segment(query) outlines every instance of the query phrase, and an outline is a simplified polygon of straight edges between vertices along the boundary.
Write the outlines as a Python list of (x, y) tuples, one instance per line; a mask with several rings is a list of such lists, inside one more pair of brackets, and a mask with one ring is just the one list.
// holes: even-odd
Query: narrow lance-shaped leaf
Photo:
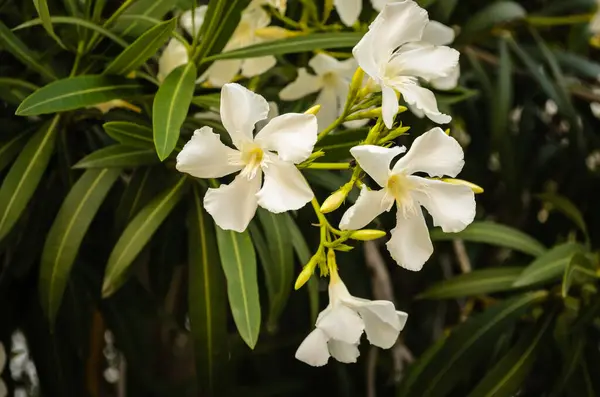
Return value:
[(119, 204), (115, 212), (117, 230), (123, 230), (128, 223), (155, 195), (162, 187), (160, 183), (161, 171), (158, 167), (140, 167), (135, 169), (124, 191)]
[(199, 34), (202, 39), (194, 56), (194, 62), (199, 61), (203, 63), (198, 70), (201, 75), (210, 64), (205, 62), (205, 58), (213, 54), (220, 53), (227, 43), (237, 27), (241, 19), (241, 15), (243, 11), (249, 4), (251, 0), (210, 0), (204, 20), (205, 21), (201, 26)]
[(561, 212), (571, 220), (572, 220), (579, 229), (583, 232), (586, 237), (588, 236), (587, 228), (582, 214), (580, 210), (576, 207), (574, 203), (567, 198), (563, 196), (557, 194), (547, 193), (542, 194), (538, 194), (538, 198), (551, 205), (557, 210)]
[(103, 127), (106, 133), (115, 140), (127, 146), (142, 148), (153, 148), (154, 144), (153, 145), (152, 128), (130, 122), (122, 121), (114, 121), (103, 124)]
[(467, 37), (472, 37), (479, 32), (490, 29), (491, 28), (498, 24), (509, 22), (516, 20), (525, 18), (527, 14), (526, 10), (519, 4), (513, 1), (497, 1), (499, 2), (492, 3), (471, 17), (466, 25), (465, 25), (460, 37), (461, 40)]
[(144, 23), (144, 21), (140, 19), (133, 20), (127, 17), (136, 16), (143, 16), (160, 20), (173, 8), (173, 0), (138, 0), (132, 3), (117, 20), (112, 30), (119, 32), (121, 36), (127, 36), (138, 37), (148, 30), (154, 24), (150, 23)]
[(112, 76), (87, 75), (68, 78), (56, 81), (45, 86), (34, 92), (24, 100), (16, 111), (16, 115), (28, 116), (60, 112), (88, 107), (113, 100), (134, 97), (141, 94), (141, 86), (133, 80)]
[(74, 185), (65, 199), (47, 236), (41, 260), (39, 285), (42, 307), (52, 327), (58, 312), (71, 270), (83, 239), (92, 221), (110, 189), (120, 174), (120, 169), (103, 169), (99, 170), (87, 170)]
[(498, 304), (478, 315), (473, 316), (463, 324), (454, 329), (444, 345), (440, 348), (414, 381), (410, 390), (410, 395), (425, 397), (441, 396), (446, 395), (462, 378), (467, 373), (488, 355), (491, 344), (504, 330), (510, 326), (535, 303), (539, 302), (547, 296), (546, 290), (515, 297)]
[(60, 39), (56, 34), (52, 23), (50, 14), (47, 2), (47, 0), (33, 0), (34, 4), (39, 16), (42, 21), (43, 26), (46, 31), (63, 49), (67, 49), (65, 46)]
[(4, 239), (22, 213), (37, 187), (52, 155), (60, 117), (56, 115), (51, 121), (47, 123), (29, 140), (4, 179), (0, 188), (0, 240)]
[(135, 218), (131, 221), (118, 240), (110, 255), (105, 273), (102, 291), (103, 297), (107, 297), (113, 294), (116, 290), (122, 286), (126, 279), (127, 272), (131, 264), (139, 253), (182, 197), (186, 186), (186, 177), (181, 177), (178, 182), (163, 192), (142, 209)]
[(0, 144), (0, 171), (1, 171), (12, 162), (12, 161), (20, 152), (23, 147), (26, 143), (31, 134), (24, 132), (19, 132), (14, 136)]
[(158, 162), (153, 149), (143, 149), (117, 144), (100, 149), (83, 158), (72, 167), (77, 169), (94, 168), (133, 168), (135, 167), (154, 164)]
[(509, 248), (535, 256), (539, 256), (547, 250), (543, 245), (532, 237), (516, 229), (503, 225), (490, 222), (474, 222), (464, 230), (458, 233), (445, 233), (438, 229), (432, 230), (431, 237), (433, 241), (445, 241), (457, 238), (472, 242), (486, 243), (498, 246)]
[[(287, 222), (292, 243), (295, 253), (299, 260), (301, 267), (305, 266), (309, 261), (311, 257), (311, 253), (303, 235), (302, 234), (295, 221), (289, 214), (286, 214)], [(316, 275), (310, 278), (307, 284), (307, 290), (309, 298), (311, 323), (313, 324), (316, 322), (319, 311), (319, 295), (318, 276)]]
[(220, 395), (221, 388), (225, 382), (223, 370), (228, 360), (227, 353), (227, 324), (226, 287), (223, 272), (219, 263), (218, 250), (213, 222), (202, 206), (202, 199), (197, 185), (195, 185), (193, 191), (190, 211), (188, 217), (189, 240), (188, 244), (189, 254), (189, 271), (188, 302), (191, 331), (194, 341), (197, 376), (200, 394), (213, 396)]
[(258, 287), (256, 257), (253, 245), (248, 232), (239, 233), (217, 227), (216, 231), (221, 263), (227, 282), (228, 299), (235, 323), (241, 337), (248, 346), (253, 349), (257, 343), (261, 322), (261, 312)]
[(552, 316), (549, 316), (538, 329), (533, 329), (529, 332), (525, 333), (520, 339), (485, 376), (467, 397), (513, 397), (518, 391), (527, 377), (536, 359), (539, 344), (548, 329), (551, 322)]
[(513, 284), (523, 271), (523, 267), (500, 267), (477, 270), (451, 278), (435, 284), (419, 295), (419, 298), (430, 299), (445, 299), (486, 294), (513, 289)]
[(564, 271), (572, 257), (575, 253), (584, 251), (584, 247), (576, 243), (566, 243), (554, 247), (543, 255), (540, 256), (524, 269), (521, 275), (515, 281), (513, 286), (518, 287), (522, 287), (550, 281), (559, 278)]
[(153, 104), (153, 118), (154, 140), (156, 151), (161, 162), (168, 157), (174, 149), (178, 141), (181, 127), (186, 118), (193, 95), (196, 77), (196, 69), (193, 63), (190, 62), (175, 69), (169, 74), (161, 85), (155, 97)]
[(226, 59), (241, 59), (266, 56), (269, 55), (281, 55), (291, 53), (308, 52), (319, 49), (350, 48), (356, 45), (364, 34), (357, 32), (337, 32), (335, 33), (315, 33), (266, 42), (230, 51), (215, 54), (204, 59), (203, 62), (207, 62)]
[(57, 77), (48, 66), (42, 65), (38, 60), (36, 55), (0, 20), (0, 43), (4, 49), (5, 49), (17, 58), (25, 65), (39, 73), (46, 78), (50, 80), (55, 80)]
[(104, 74), (110, 74), (125, 75), (131, 71), (136, 69), (142, 65), (150, 58), (155, 55), (170, 36), (177, 24), (177, 19), (173, 18), (158, 25), (149, 30), (137, 39), (120, 53), (106, 68)]

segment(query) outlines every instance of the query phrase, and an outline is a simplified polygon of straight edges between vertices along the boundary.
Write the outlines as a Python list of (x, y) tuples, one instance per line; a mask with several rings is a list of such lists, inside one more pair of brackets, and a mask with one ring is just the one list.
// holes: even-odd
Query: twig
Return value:
[(459, 239), (453, 239), (453, 246), (462, 274), (470, 273), (472, 270), (471, 264), (467, 254), (465, 246), (463, 240)]

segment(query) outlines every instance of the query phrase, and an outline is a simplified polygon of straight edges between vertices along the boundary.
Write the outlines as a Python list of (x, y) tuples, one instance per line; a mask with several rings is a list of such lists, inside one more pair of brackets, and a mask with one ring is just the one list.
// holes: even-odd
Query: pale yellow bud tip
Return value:
[(334, 211), (339, 208), (344, 201), (348, 193), (341, 188), (332, 194), (325, 200), (320, 209), (321, 213), (325, 214)]
[(363, 241), (368, 241), (377, 239), (386, 236), (386, 231), (367, 229), (363, 229), (365, 230), (361, 230), (353, 232), (350, 236), (351, 239)]
[(305, 114), (311, 114), (315, 115), (320, 111), (321, 107), (321, 105), (316, 105), (310, 108), (306, 111), (305, 110)]
[(314, 271), (314, 267), (309, 266), (305, 266), (304, 268), (298, 277), (296, 281), (294, 286), (295, 290), (297, 290), (301, 288), (311, 277)]
[(449, 178), (445, 178), (441, 181), (448, 183), (470, 187), (475, 194), (480, 194), (484, 192), (483, 188), (477, 185), (467, 181), (459, 179)]
[(255, 30), (254, 33), (257, 36), (262, 38), (275, 40), (278, 39), (283, 39), (298, 36), (304, 34), (301, 32), (297, 32), (288, 30), (281, 27), (273, 26), (261, 28)]

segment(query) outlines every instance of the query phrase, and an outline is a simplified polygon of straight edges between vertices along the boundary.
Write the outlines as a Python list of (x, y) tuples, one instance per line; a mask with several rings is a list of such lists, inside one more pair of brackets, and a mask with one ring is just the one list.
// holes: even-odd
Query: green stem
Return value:
[[(136, 0), (125, 0), (121, 5), (105, 22), (102, 26), (103, 28), (107, 28)], [(86, 53), (92, 50), (97, 44), (99, 36), (99, 32), (94, 32), (91, 38), (85, 51)]]
[(551, 26), (568, 25), (584, 23), (588, 23), (593, 16), (593, 14), (579, 14), (577, 15), (562, 16), (556, 17), (534, 16), (530, 16), (525, 19), (529, 24), (537, 26)]
[(77, 51), (73, 65), (69, 77), (74, 77), (77, 73), (82, 56), (83, 49), (84, 45), (84, 41), (79, 41), (78, 44)]
[(311, 163), (305, 168), (313, 169), (334, 170), (342, 170), (351, 168), (349, 163)]

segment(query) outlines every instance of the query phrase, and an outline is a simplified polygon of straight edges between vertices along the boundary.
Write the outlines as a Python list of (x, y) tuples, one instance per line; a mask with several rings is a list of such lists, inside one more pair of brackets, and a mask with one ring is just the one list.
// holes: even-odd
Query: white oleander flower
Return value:
[(425, 29), (429, 22), (427, 12), (411, 0), (407, 0), (386, 5), (369, 28), (368, 32), (354, 48), (353, 53), (360, 67), (382, 88), (382, 111), (385, 124), (390, 129), (398, 109), (398, 98), (396, 92), (400, 93), (408, 104), (421, 111), (430, 119), (437, 123), (449, 123), (452, 117), (439, 112), (434, 93), (421, 86), (419, 80), (430, 82), (436, 79), (447, 77), (456, 70), (459, 54), (456, 50), (422, 41)]
[(600, 0), (596, 0), (596, 11), (591, 20), (589, 26), (589, 30), (594, 34), (600, 34)]
[(309, 61), (309, 65), (315, 73), (315, 75), (308, 73), (305, 68), (298, 69), (298, 75), (295, 81), (294, 81), (282, 89), (279, 96), (282, 100), (289, 101), (297, 100), (312, 93), (319, 92), (315, 104), (321, 105), (321, 108), (317, 115), (318, 124), (320, 128), (324, 128), (328, 126), (336, 120), (342, 112), (348, 95), (350, 82), (357, 67), (356, 61), (352, 58), (344, 61), (340, 61), (328, 55), (320, 53), (316, 55)]
[[(222, 229), (243, 232), (254, 215), (258, 205), (274, 213), (278, 213), (301, 208), (313, 198), (313, 192), (301, 173), (295, 165), (307, 159), (311, 154), (317, 139), (317, 123), (315, 115), (291, 113), (274, 117), (253, 137), (253, 130), (258, 122), (268, 117), (269, 105), (264, 98), (235, 83), (229, 83), (222, 88), (220, 110), (221, 120), (231, 139), (235, 149), (224, 145), (209, 126), (195, 131), (193, 136), (178, 155), (176, 167), (179, 171), (187, 173), (199, 178), (219, 178), (241, 170), (231, 183), (208, 189), (204, 199), (204, 207)], [(261, 185), (263, 172), (266, 181)]]
[[(3, 373), (6, 362), (6, 352), (2, 343), (0, 341), (0, 375)], [(0, 377), (0, 397), (6, 397), (8, 393), (8, 391), (4, 382)]]
[(189, 59), (186, 47), (178, 39), (171, 38), (158, 60), (158, 69), (157, 78), (160, 83), (176, 68), (187, 63)]
[[(244, 59), (236, 59), (217, 61), (212, 64), (204, 74), (200, 77), (199, 81), (203, 81), (207, 80), (211, 85), (220, 87), (232, 81), (239, 72), (245, 77), (252, 77), (264, 73), (276, 64), (276, 58), (273, 56), (264, 56)], [(251, 5), (244, 10), (239, 24), (223, 50), (223, 52), (230, 51), (266, 41), (266, 39), (258, 34), (257, 31), (268, 26), (271, 21), (270, 15), (256, 3), (251, 3)], [(193, 36), (197, 33), (202, 25), (207, 6), (201, 6), (194, 10), (190, 10), (183, 13), (180, 19), (181, 24), (188, 33)], [(192, 12), (196, 14), (195, 32), (192, 28)]]
[[(334, 4), (337, 12), (340, 17), (341, 21), (347, 26), (353, 26), (357, 21), (359, 17), (362, 10), (362, 0), (334, 0)], [(381, 11), (386, 4), (397, 0), (371, 0), (371, 4), (376, 11)]]
[(408, 314), (396, 310), (392, 301), (378, 300), (373, 301), (352, 296), (336, 272), (332, 270), (329, 288), (329, 305), (319, 315), (316, 322), (316, 328), (306, 337), (297, 350), (295, 357), (299, 360), (313, 366), (324, 366), (328, 361), (330, 356), (343, 363), (355, 363), (360, 353), (358, 347), (361, 336), (364, 331), (370, 343), (384, 349), (391, 348), (395, 343), (406, 322)]
[(397, 225), (391, 232), (391, 237), (386, 245), (393, 259), (401, 266), (409, 270), (419, 271), (434, 251), (421, 206), (425, 207), (432, 217), (435, 226), (440, 226), (444, 232), (459, 232), (473, 221), (475, 214), (474, 192), (469, 187), (413, 175), (418, 172), (426, 173), (431, 177), (449, 176), (454, 177), (462, 170), (464, 163), (462, 149), (456, 140), (446, 135), (438, 126), (415, 139), (409, 151), (390, 168), (393, 159), (407, 150), (403, 147), (386, 148), (370, 145), (355, 146), (350, 151), (361, 167), (382, 189), (378, 190), (370, 190), (363, 186), (360, 195), (355, 204), (346, 211), (340, 223), (340, 230), (355, 230), (363, 228), (384, 211), (389, 211), (396, 202), (397, 208)]

